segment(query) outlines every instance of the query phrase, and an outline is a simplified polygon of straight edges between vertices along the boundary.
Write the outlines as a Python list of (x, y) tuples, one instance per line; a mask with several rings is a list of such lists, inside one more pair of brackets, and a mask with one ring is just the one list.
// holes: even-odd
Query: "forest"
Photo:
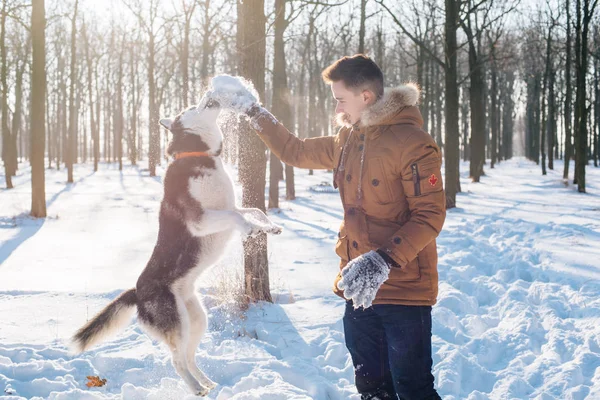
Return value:
[[(150, 177), (156, 175), (156, 166), (169, 162), (163, 155), (168, 138), (157, 122), (161, 116), (172, 115), (198, 101), (214, 74), (242, 75), (253, 82), (264, 104), (292, 131), (302, 138), (337, 134), (332, 119), (334, 100), (327, 85), (321, 79), (319, 72), (341, 56), (365, 52), (381, 66), (388, 88), (410, 80), (422, 88), (421, 108), (425, 128), (443, 149), (447, 206), (453, 208), (459, 191), (459, 160), (469, 160), (469, 175), (474, 183), (484, 179), (486, 169), (518, 154), (538, 163), (542, 175), (559, 159), (565, 160), (563, 179), (577, 186), (578, 192), (586, 192), (586, 166), (598, 167), (600, 119), (600, 32), (594, 0), (301, 0), (112, 0), (108, 2), (39, 0), (4, 0), (1, 7), (0, 34), (0, 83), (2, 162), (8, 190), (21, 162), (32, 163), (32, 216), (45, 217), (44, 168), (65, 169), (66, 183), (73, 182), (73, 165), (80, 163), (136, 164), (146, 159)], [(237, 135), (250, 127), (230, 117), (224, 119), (226, 161), (241, 167), (240, 176), (245, 186), (245, 201), (265, 209), (262, 195), (268, 178), (270, 192), (267, 208), (278, 208), (278, 181), (286, 176), (286, 198), (294, 199), (294, 168), (283, 166), (254, 135)]]

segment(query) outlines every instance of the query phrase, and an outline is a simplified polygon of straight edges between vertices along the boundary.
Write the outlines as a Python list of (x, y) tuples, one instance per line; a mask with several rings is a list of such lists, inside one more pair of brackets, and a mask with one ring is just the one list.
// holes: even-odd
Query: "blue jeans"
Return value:
[(352, 302), (348, 300), (343, 320), (346, 345), (351, 355), (355, 371), (355, 383), (358, 391), (364, 400), (386, 399), (419, 400), (441, 399), (434, 388), (434, 378), (431, 372), (432, 367), (431, 332), (431, 306), (412, 306), (377, 304), (366, 309), (360, 308), (354, 311)]

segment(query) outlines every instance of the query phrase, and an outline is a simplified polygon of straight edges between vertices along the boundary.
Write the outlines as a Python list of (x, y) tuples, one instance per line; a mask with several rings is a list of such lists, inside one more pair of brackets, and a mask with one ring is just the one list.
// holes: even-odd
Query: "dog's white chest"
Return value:
[(190, 178), (189, 185), (190, 195), (201, 204), (202, 208), (216, 210), (235, 209), (235, 196), (233, 184), (231, 178), (225, 169), (220, 159), (216, 158), (215, 163), (215, 169), (205, 169), (197, 178)]

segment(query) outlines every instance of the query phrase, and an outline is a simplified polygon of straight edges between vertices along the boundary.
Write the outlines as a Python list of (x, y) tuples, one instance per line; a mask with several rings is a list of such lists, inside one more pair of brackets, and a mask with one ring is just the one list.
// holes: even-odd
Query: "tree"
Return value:
[(184, 14), (183, 39), (182, 41), (180, 59), (181, 57), (182, 83), (183, 87), (181, 96), (182, 94), (183, 106), (185, 107), (193, 103), (193, 99), (190, 99), (189, 95), (190, 91), (189, 86), (189, 53), (190, 35), (192, 18), (196, 7), (198, 3), (194, 0), (190, 4), (184, 0), (182, 2), (182, 7)]
[[(14, 128), (12, 131), (9, 125), (9, 118), (8, 95), (9, 90), (8, 81), (8, 62), (6, 46), (6, 41), (7, 20), (10, 15), (14, 14), (17, 9), (25, 7), (21, 4), (13, 4), (9, 9), (9, 0), (2, 1), (2, 8), (0, 11), (0, 60), (1, 64), (0, 75), (0, 85), (1, 90), (0, 99), (1, 119), (2, 151), (2, 159), (4, 164), (6, 184), (7, 189), (13, 188), (12, 177), (16, 173), (17, 165), (17, 148), (16, 144), (17, 136), (17, 132)], [(17, 72), (21, 77), (23, 72)]]
[(566, 56), (564, 78), (566, 84), (564, 104), (564, 161), (563, 180), (568, 183), (569, 166), (572, 153), (571, 135), (572, 119), (571, 107), (572, 99), (571, 69), (572, 57), (572, 52), (571, 45), (572, 41), (570, 5), (571, 0), (565, 0), (566, 18)]
[(159, 0), (153, 0), (145, 1), (139, 0), (126, 0), (125, 4), (132, 12), (136, 17), (140, 23), (141, 27), (147, 36), (148, 42), (147, 64), (148, 100), (149, 121), (148, 128), (149, 132), (148, 147), (149, 170), (150, 176), (156, 176), (156, 166), (160, 161), (160, 134), (158, 121), (159, 115), (159, 103), (157, 100), (157, 86), (155, 74), (156, 64), (157, 42), (157, 36), (166, 23), (159, 25)]
[[(287, 85), (284, 33), (289, 23), (286, 19), (285, 13), (287, 0), (275, 0), (274, 46), (273, 88), (272, 109), (273, 113), (281, 122), (285, 126), (290, 126), (291, 120), (291, 110), (289, 102), (289, 91)], [(270, 171), (268, 208), (279, 208), (279, 193), (278, 186), (282, 168), (281, 163), (274, 153), (270, 152)], [(286, 165), (286, 186), (289, 199), (295, 197), (293, 185), (293, 167)], [(292, 184), (291, 190), (287, 183), (290, 179)]]
[[(542, 174), (546, 176), (546, 154), (548, 157), (548, 168), (553, 170), (553, 141), (556, 129), (555, 88), (555, 72), (553, 64), (554, 61), (552, 57), (553, 30), (557, 25), (557, 21), (550, 10), (548, 31), (546, 35), (546, 45), (545, 70), (543, 80), (544, 93), (547, 98), (547, 107), (548, 109), (547, 118), (545, 118), (545, 106), (543, 101), (542, 106), (542, 118), (543, 122), (541, 146), (542, 152)], [(547, 141), (547, 151), (544, 147)]]
[[(485, 65), (491, 58), (483, 51), (484, 47), (482, 43), (485, 32), (492, 31), (494, 36), (489, 39), (491, 48), (495, 47), (503, 32), (501, 28), (502, 18), (516, 8), (515, 2), (497, 3), (492, 0), (477, 1), (473, 0), (468, 0), (463, 3), (465, 7), (460, 23), (467, 37), (469, 74), (470, 83), (469, 94), (471, 122), (470, 173), (473, 182), (479, 182), (481, 177), (484, 173), (483, 167), (485, 163), (487, 135), (486, 122), (486, 102)], [(496, 22), (500, 25), (495, 29), (491, 29)], [(499, 11), (496, 16), (493, 11)], [(499, 3), (501, 7), (496, 7)]]
[(45, 28), (46, 24), (45, 11), (45, 4), (44, 0), (32, 0), (32, 18), (31, 22), (32, 40), (33, 51), (32, 52), (32, 75), (31, 79), (32, 83), (31, 94), (31, 154), (30, 158), (31, 162), (32, 178), (31, 182), (32, 186), (32, 196), (31, 215), (34, 217), (46, 217), (45, 183), (44, 168), (45, 130), (45, 108), (46, 92), (45, 53)]
[(76, 23), (78, 8), (78, 0), (75, 0), (74, 9), (71, 24), (71, 51), (70, 74), (69, 78), (70, 82), (69, 89), (69, 121), (66, 158), (67, 162), (68, 178), (66, 182), (73, 183), (73, 164), (76, 163), (77, 153), (77, 141), (76, 137), (77, 121), (77, 112), (75, 102), (75, 92), (77, 83), (76, 76), (76, 38), (77, 34)]
[(456, 206), (456, 193), (460, 191), (459, 168), (459, 161), (460, 157), (459, 148), (459, 101), (457, 55), (458, 48), (457, 43), (458, 10), (459, 8), (458, 0), (445, 0), (445, 61), (444, 65), (445, 73), (445, 91), (446, 95), (445, 118), (445, 182), (446, 204), (447, 208), (452, 208)]
[(366, 28), (365, 26), (367, 17), (366, 14), (366, 10), (367, 0), (360, 0), (360, 20), (359, 35), (359, 39), (358, 54), (365, 54), (365, 34)]
[(99, 155), (99, 131), (96, 119), (100, 118), (97, 112), (95, 116), (95, 109), (96, 105), (93, 97), (94, 89), (93, 91), (94, 73), (98, 71), (94, 67), (95, 64), (89, 50), (91, 46), (90, 40), (85, 22), (83, 24), (82, 34), (84, 42), (84, 46), (87, 70), (87, 90), (89, 105), (90, 117), (90, 130), (93, 146), (94, 172), (98, 170)]
[[(264, 0), (258, 0), (251, 2), (238, 0), (237, 4), (238, 26), (238, 37), (239, 71), (241, 75), (251, 80), (260, 97), (264, 99), (265, 87), (266, 19), (264, 13)], [(258, 136), (247, 132), (251, 128), (246, 124), (239, 136), (239, 175), (243, 188), (242, 206), (250, 208), (258, 208), (265, 211), (265, 203), (264, 199), (266, 166), (265, 146)], [(265, 301), (272, 302), (269, 284), (269, 276), (266, 234), (262, 233), (255, 238), (248, 238), (244, 243), (245, 294), (250, 301)]]
[(581, 0), (577, 0), (577, 13), (576, 32), (577, 38), (576, 43), (576, 89), (575, 120), (577, 125), (576, 140), (576, 157), (575, 174), (579, 192), (586, 193), (586, 181), (585, 170), (588, 160), (588, 132), (587, 128), (588, 116), (588, 109), (586, 105), (586, 78), (588, 66), (588, 42), (589, 26), (599, 0), (583, 0), (583, 10)]

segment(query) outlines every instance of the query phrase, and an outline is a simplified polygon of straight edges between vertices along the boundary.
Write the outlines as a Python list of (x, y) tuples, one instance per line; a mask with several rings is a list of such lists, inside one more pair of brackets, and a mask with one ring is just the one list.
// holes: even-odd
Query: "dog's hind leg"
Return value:
[(187, 355), (190, 338), (190, 318), (184, 300), (179, 296), (174, 294), (175, 309), (179, 317), (179, 325), (168, 330), (164, 334), (164, 338), (172, 354), (172, 362), (177, 372), (195, 395), (204, 396), (208, 394), (210, 389), (200, 383), (196, 377), (190, 371), (187, 360)]
[(210, 389), (201, 384), (193, 375), (189, 369), (187, 364), (186, 355), (187, 343), (184, 341), (180, 332), (174, 332), (166, 337), (166, 341), (171, 351), (173, 364), (177, 372), (195, 395), (204, 396), (209, 393)]
[(189, 330), (189, 336), (187, 354), (187, 358), (188, 366), (191, 372), (199, 381), (203, 385), (211, 389), (217, 386), (217, 384), (207, 377), (201, 369), (197, 365), (195, 359), (195, 353), (207, 328), (208, 320), (205, 312), (196, 295), (194, 294), (185, 303), (188, 313), (190, 321)]

